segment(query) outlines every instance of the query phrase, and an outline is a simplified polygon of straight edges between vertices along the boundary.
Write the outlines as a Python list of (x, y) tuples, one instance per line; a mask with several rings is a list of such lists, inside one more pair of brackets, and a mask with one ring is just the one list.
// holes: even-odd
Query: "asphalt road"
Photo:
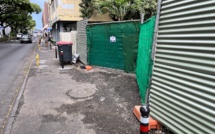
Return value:
[(8, 41), (6, 42), (0, 42), (0, 133), (2, 132), (5, 127), (8, 116), (10, 113), (12, 109), (13, 104), (15, 100), (21, 86), (23, 79), (25, 75), (26, 69), (30, 62), (31, 57), (31, 53), (32, 53), (35, 46), (35, 43), (22, 43), (21, 45), (19, 41)]

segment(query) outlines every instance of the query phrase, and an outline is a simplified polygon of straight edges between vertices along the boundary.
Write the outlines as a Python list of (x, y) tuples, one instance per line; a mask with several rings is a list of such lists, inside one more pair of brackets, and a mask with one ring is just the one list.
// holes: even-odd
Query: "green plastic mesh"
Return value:
[[(125, 71), (126, 72), (135, 72), (137, 54), (139, 33), (140, 27), (140, 23), (136, 21), (134, 22), (129, 22), (113, 23), (99, 24), (91, 25), (87, 26), (87, 34), (88, 56), (88, 62), (90, 65), (94, 65), (112, 68), (120, 69)], [(116, 42), (111, 42), (110, 39), (111, 35), (112, 36), (116, 37)]]
[(153, 42), (153, 38), (155, 22), (155, 16), (154, 16), (142, 24), (141, 27), (139, 38), (138, 52), (137, 65), (136, 70), (136, 74), (139, 90), (142, 102), (143, 103), (145, 103), (145, 99), (147, 91), (150, 85), (150, 80), (152, 73), (152, 68), (153, 62), (151, 59), (152, 46)]

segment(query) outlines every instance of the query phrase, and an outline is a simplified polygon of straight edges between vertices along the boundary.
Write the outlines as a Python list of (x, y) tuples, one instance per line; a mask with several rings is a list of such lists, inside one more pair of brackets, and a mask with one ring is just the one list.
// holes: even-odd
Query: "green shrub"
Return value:
[(8, 40), (8, 38), (4, 37), (5, 38), (0, 38), (0, 42), (3, 42)]

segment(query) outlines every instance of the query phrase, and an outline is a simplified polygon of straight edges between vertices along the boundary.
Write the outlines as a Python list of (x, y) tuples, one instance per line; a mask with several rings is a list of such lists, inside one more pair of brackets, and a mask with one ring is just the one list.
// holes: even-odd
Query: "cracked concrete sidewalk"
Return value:
[(93, 66), (93, 70), (89, 71), (81, 69), (78, 64), (69, 65), (65, 65), (65, 69), (62, 69), (60, 65), (59, 60), (54, 58), (55, 56), (54, 50), (48, 50), (50, 48), (42, 47), (41, 51), (36, 51), (35, 54), (40, 54), (40, 66), (36, 68), (36, 64), (34, 61), (29, 73), (27, 84), (23, 95), (21, 99), (14, 123), (10, 134), (87, 134), (132, 134), (139, 133), (139, 123), (135, 118), (132, 112), (134, 106), (140, 104), (140, 100), (135, 74), (127, 74), (119, 70), (97, 67)]

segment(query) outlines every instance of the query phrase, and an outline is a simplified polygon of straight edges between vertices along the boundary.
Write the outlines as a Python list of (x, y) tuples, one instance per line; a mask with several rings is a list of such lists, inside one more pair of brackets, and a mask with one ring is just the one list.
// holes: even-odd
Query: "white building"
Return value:
[[(9, 26), (5, 28), (5, 33), (6, 35), (10, 34), (11, 30), (11, 28)], [(0, 26), (0, 38), (4, 37), (3, 36), (3, 30)]]

